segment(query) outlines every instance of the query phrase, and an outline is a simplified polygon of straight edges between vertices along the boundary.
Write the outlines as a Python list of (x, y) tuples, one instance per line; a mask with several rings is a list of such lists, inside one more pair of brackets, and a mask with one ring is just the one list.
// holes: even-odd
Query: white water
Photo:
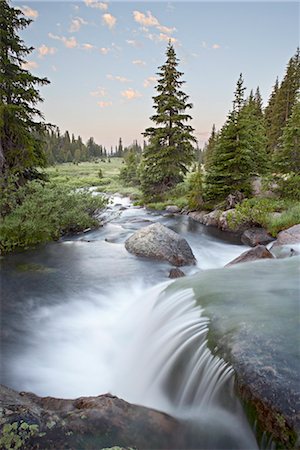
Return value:
[[(187, 218), (171, 218), (145, 213), (145, 210), (129, 208), (125, 211), (113, 211), (113, 221), (100, 230), (88, 234), (85, 241), (67, 241), (47, 246), (40, 259), (51, 269), (48, 275), (39, 274), (37, 284), (35, 274), (32, 282), (27, 274), (28, 290), (23, 302), (22, 328), (18, 331), (22, 339), (6, 357), (5, 371), (10, 386), (19, 390), (33, 391), (37, 394), (68, 398), (109, 392), (133, 403), (140, 404), (164, 411), (188, 421), (194, 425), (196, 435), (200, 432), (203, 448), (256, 449), (256, 442), (233, 390), (233, 370), (219, 358), (213, 355), (207, 346), (208, 321), (203, 310), (196, 304), (192, 289), (184, 289), (171, 294), (163, 291), (171, 282), (163, 282), (170, 268), (167, 264), (137, 259), (125, 251), (123, 243), (136, 227), (146, 225), (145, 220), (160, 221), (168, 226), (173, 226), (187, 238), (198, 260), (197, 267), (183, 269), (188, 273), (213, 267), (220, 267), (245, 251), (245, 247), (225, 243), (207, 234), (190, 229)], [(13, 274), (13, 282), (18, 280), (18, 274)], [(22, 309), (15, 309), (14, 313), (21, 313)]]

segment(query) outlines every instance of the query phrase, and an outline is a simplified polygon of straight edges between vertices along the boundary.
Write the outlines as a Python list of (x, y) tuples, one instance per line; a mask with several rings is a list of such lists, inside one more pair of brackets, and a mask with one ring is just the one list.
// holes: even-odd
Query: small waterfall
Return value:
[(164, 411), (190, 423), (192, 433), (197, 435), (195, 443), (201, 441), (203, 448), (223, 449), (228, 448), (258, 448), (254, 438), (240, 404), (234, 393), (234, 370), (220, 358), (212, 354), (207, 345), (208, 320), (203, 313), (203, 309), (196, 305), (193, 290), (189, 288), (172, 292), (165, 292), (164, 288), (168, 283), (148, 290), (138, 301), (123, 319), (125, 323), (129, 320), (134, 327), (131, 332), (131, 339), (126, 338), (128, 345), (124, 348), (115, 371), (117, 377), (114, 384), (116, 388), (114, 393), (134, 403), (141, 404)]

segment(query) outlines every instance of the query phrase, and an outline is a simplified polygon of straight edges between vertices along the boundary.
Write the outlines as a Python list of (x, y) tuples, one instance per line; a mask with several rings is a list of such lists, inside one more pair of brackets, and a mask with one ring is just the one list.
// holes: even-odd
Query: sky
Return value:
[(83, 0), (79, 2), (71, 1), (11, 1), (12, 6), (19, 8), (34, 21), (20, 35), (27, 45), (35, 49), (29, 56), (25, 67), (36, 75), (49, 78), (51, 84), (40, 88), (44, 101), (40, 106), (46, 121), (58, 126), (62, 133), (67, 130), (85, 141), (92, 135), (96, 142), (109, 148), (117, 146), (120, 136), (125, 146), (130, 145), (135, 139), (143, 143), (142, 132), (151, 125), (150, 117), (153, 113), (153, 103), (158, 67), (164, 63), (166, 58), (165, 52), (169, 39), (173, 43), (179, 62), (178, 68), (183, 74), (182, 78), (185, 82), (183, 89), (190, 97), (193, 107), (191, 113), (195, 136), (201, 147), (208, 138), (213, 124), (221, 128), (232, 105), (233, 94), (239, 74), (243, 74), (248, 93), (259, 85), (265, 105), (277, 77), (282, 81), (289, 58), (294, 54), (299, 43), (299, 3), (283, 1), (251, 2), (155, 1), (147, 2)]

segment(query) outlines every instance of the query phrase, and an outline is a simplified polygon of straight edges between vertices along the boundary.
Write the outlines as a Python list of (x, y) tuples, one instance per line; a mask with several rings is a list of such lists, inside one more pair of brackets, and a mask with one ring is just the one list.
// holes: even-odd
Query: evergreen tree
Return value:
[[(280, 144), (275, 155), (275, 162), (276, 168), (280, 170), (281, 173), (286, 173), (293, 172), (300, 175), (300, 102), (299, 97), (293, 108), (292, 113), (290, 117), (287, 122), (287, 124), (283, 131), (283, 134), (280, 140)], [(299, 188), (300, 191), (300, 185)]]
[(119, 141), (119, 142), (117, 150), (117, 155), (118, 157), (122, 157), (123, 155), (123, 149), (122, 140), (120, 136)]
[(265, 112), (267, 136), (268, 140), (267, 147), (269, 153), (273, 154), (279, 145), (283, 130), (291, 114), (294, 103), (295, 104), (297, 95), (300, 87), (300, 62), (299, 47), (295, 54), (289, 61), (283, 81), (277, 89), (273, 91), (270, 100)]
[(214, 152), (216, 147), (218, 136), (215, 125), (214, 123), (212, 129), (207, 145), (205, 146), (204, 153), (204, 160), (205, 170), (208, 171), (212, 163), (213, 157)]
[(4, 182), (10, 174), (16, 174), (20, 183), (34, 175), (36, 166), (43, 166), (47, 163), (43, 148), (43, 142), (39, 137), (44, 129), (43, 114), (35, 107), (42, 99), (36, 86), (42, 86), (50, 83), (47, 79), (34, 76), (27, 70), (23, 68), (27, 56), (33, 51), (33, 47), (27, 47), (17, 34), (21, 30), (29, 26), (32, 20), (25, 18), (21, 10), (10, 7), (7, 0), (0, 0), (0, 7), (0, 173)]
[(189, 207), (191, 210), (195, 210), (200, 209), (203, 204), (203, 177), (201, 167), (199, 163), (197, 171), (190, 176), (189, 183), (188, 201)]
[(213, 155), (212, 162), (207, 173), (205, 194), (208, 200), (224, 199), (230, 193), (237, 190), (246, 193), (250, 192), (250, 180), (253, 169), (253, 159), (251, 142), (249, 139), (249, 123), (247, 115), (242, 113), (243, 108), (245, 107), (243, 79), (241, 74), (237, 83), (233, 105), (233, 109), (229, 114), (228, 118), (220, 133), (220, 136)]
[(193, 130), (191, 126), (186, 124), (192, 117), (185, 112), (192, 107), (192, 103), (188, 103), (188, 97), (181, 89), (184, 82), (180, 80), (182, 73), (177, 70), (178, 62), (174, 48), (169, 42), (166, 53), (167, 58), (165, 64), (161, 66), (158, 74), (159, 78), (156, 88), (158, 94), (153, 97), (156, 113), (150, 118), (157, 126), (145, 129), (144, 136), (149, 137), (149, 144), (144, 150), (143, 156), (142, 189), (145, 196), (150, 198), (161, 194), (173, 187), (182, 180), (194, 158), (194, 151), (192, 143), (197, 141), (192, 134)]

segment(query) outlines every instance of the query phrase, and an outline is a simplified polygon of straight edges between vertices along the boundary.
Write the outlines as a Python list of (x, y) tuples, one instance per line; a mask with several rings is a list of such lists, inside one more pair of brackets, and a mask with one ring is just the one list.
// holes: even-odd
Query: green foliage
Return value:
[(68, 187), (56, 186), (51, 183), (44, 185), (38, 182), (35, 181), (27, 183), (26, 194), (22, 203), (18, 206), (8, 215), (6, 215), (0, 225), (0, 246), (1, 252), (9, 252), (20, 248), (25, 249), (42, 242), (46, 242), (54, 239), (58, 239), (63, 233), (80, 231), (86, 228), (97, 225), (97, 221), (92, 216), (96, 209), (103, 207), (106, 202), (101, 196), (93, 196), (87, 191), (76, 192), (72, 191)]
[(275, 237), (278, 233), (278, 232), (291, 227), (295, 225), (300, 223), (300, 204), (298, 203), (284, 211), (280, 215), (276, 216), (269, 216), (266, 223), (267, 228), (270, 233)]
[(292, 172), (287, 175), (283, 177), (277, 179), (278, 188), (276, 189), (278, 195), (283, 198), (300, 201), (300, 173), (294, 173)]
[(1, 0), (0, 5), (0, 131), (0, 146), (1, 150), (0, 161), (0, 174), (5, 180), (12, 174), (18, 175), (19, 180), (26, 180), (33, 167), (45, 165), (45, 155), (43, 151), (43, 144), (39, 136), (44, 129), (43, 115), (35, 106), (43, 100), (35, 86), (42, 86), (50, 83), (47, 79), (34, 76), (27, 70), (22, 67), (26, 58), (34, 49), (26, 46), (17, 33), (27, 27), (32, 21), (24, 17), (22, 11), (9, 6), (7, 0)]
[(213, 155), (214, 155), (217, 142), (218, 138), (218, 133), (216, 132), (215, 123), (212, 128), (212, 131), (209, 139), (207, 144), (204, 149), (204, 161), (205, 169), (207, 172), (212, 165), (213, 159)]
[(298, 48), (295, 55), (290, 59), (288, 64), (284, 78), (279, 87), (277, 80), (268, 105), (265, 111), (265, 115), (267, 136), (267, 149), (270, 154), (272, 154), (276, 151), (280, 144), (280, 140), (285, 126), (290, 116), (298, 94), (300, 86), (300, 59), (299, 48)]
[[(233, 229), (238, 228), (240, 224), (248, 223), (251, 225), (259, 225), (265, 227), (271, 234), (276, 235), (281, 230), (287, 228), (300, 222), (300, 205), (294, 202), (280, 199), (258, 198), (245, 199), (241, 204), (237, 205), (233, 213), (228, 213), (228, 222)], [(274, 217), (273, 213), (277, 213), (282, 212), (280, 218)]]
[(124, 182), (125, 185), (134, 186), (138, 186), (140, 183), (140, 177), (139, 168), (140, 158), (136, 151), (133, 150), (135, 149), (130, 149), (126, 154), (125, 158), (124, 159), (125, 163), (125, 167), (122, 168), (120, 172), (120, 180)]
[(141, 180), (142, 190), (146, 199), (149, 199), (161, 196), (165, 192), (171, 189), (182, 180), (194, 158), (194, 151), (192, 143), (197, 141), (192, 134), (193, 128), (185, 123), (191, 119), (190, 115), (186, 114), (186, 110), (192, 108), (192, 104), (188, 102), (188, 96), (180, 89), (184, 82), (180, 80), (182, 73), (177, 70), (178, 62), (174, 48), (170, 42), (166, 52), (167, 60), (160, 68), (158, 83), (156, 87), (157, 95), (153, 97), (154, 101), (154, 108), (157, 112), (150, 118), (156, 125), (156, 127), (147, 128), (144, 135), (149, 138), (149, 143), (144, 150), (143, 154), (142, 173)]
[[(299, 98), (298, 98), (292, 109), (292, 113), (283, 131), (282, 137), (280, 138), (279, 145), (274, 155), (274, 159), (275, 167), (282, 173), (286, 173), (293, 172), (300, 175), (300, 102)], [(300, 189), (300, 185), (298, 185), (299, 191)]]
[(25, 422), (21, 421), (22, 422), (14, 422), (10, 424), (8, 423), (4, 424), (1, 431), (0, 444), (0, 448), (6, 450), (26, 448), (26, 441), (39, 432), (39, 426), (35, 424), (30, 425)]
[(189, 179), (188, 207), (192, 210), (197, 210), (201, 208), (203, 204), (203, 178), (201, 170), (199, 167), (198, 171), (192, 174), (191, 175)]
[(234, 191), (239, 191), (248, 196), (251, 192), (251, 178), (253, 174), (264, 173), (266, 169), (265, 136), (263, 121), (260, 110), (259, 100), (251, 97), (245, 103), (244, 96), (243, 78), (241, 74), (236, 86), (235, 97), (233, 109), (230, 113), (227, 120), (220, 133), (209, 163), (205, 185), (205, 201), (216, 201), (225, 199), (228, 195)]

